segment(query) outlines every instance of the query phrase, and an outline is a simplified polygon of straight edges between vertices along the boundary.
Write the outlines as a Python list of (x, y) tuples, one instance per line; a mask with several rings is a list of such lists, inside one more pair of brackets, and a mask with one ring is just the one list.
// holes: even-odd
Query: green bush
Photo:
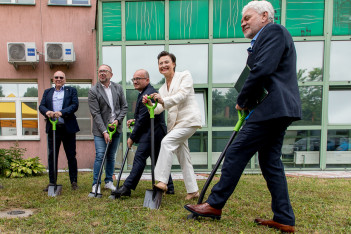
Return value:
[(45, 167), (40, 163), (38, 157), (25, 159), (22, 158), (26, 149), (20, 148), (17, 141), (14, 146), (9, 149), (0, 149), (0, 175), (8, 177), (15, 178), (27, 176), (32, 176), (41, 174), (45, 171)]
[(39, 162), (39, 157), (34, 157), (36, 158), (18, 159), (13, 159), (10, 165), (10, 167), (11, 168), (5, 169), (4, 173), (6, 177), (15, 178), (21, 178), (27, 176), (32, 176), (39, 175), (46, 171), (45, 167)]

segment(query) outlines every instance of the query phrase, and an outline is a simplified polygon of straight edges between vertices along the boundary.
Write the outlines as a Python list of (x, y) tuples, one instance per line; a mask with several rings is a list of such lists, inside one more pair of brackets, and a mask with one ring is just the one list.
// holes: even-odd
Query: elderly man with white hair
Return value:
[[(274, 215), (272, 220), (254, 219), (257, 224), (275, 228), (283, 232), (295, 232), (295, 216), (289, 199), (288, 188), (281, 156), (281, 150), (286, 129), (294, 121), (301, 119), (301, 105), (296, 74), (296, 53), (293, 40), (289, 32), (283, 26), (273, 23), (274, 13), (272, 5), (266, 1), (252, 1), (243, 8), (241, 24), (242, 30), (246, 38), (252, 39), (251, 46), (248, 50), (249, 54), (246, 65), (251, 69), (237, 99), (236, 109), (250, 111), (245, 124), (233, 142), (228, 148), (222, 168), (220, 181), (213, 187), (210, 195), (205, 203), (196, 205), (186, 205), (185, 208), (197, 216), (210, 217), (220, 219), (223, 207), (235, 189), (245, 167), (254, 154), (258, 152), (259, 164), (272, 197), (271, 207)], [(263, 90), (267, 90), (268, 94), (262, 101), (261, 97)]]

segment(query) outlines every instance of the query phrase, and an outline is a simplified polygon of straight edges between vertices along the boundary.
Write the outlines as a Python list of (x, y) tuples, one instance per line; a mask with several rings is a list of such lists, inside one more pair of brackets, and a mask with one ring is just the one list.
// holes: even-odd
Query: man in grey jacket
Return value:
[[(98, 70), (98, 74), (99, 82), (90, 89), (88, 97), (88, 101), (91, 114), (93, 118), (93, 133), (96, 152), (96, 156), (94, 164), (93, 175), (93, 183), (92, 192), (95, 192), (99, 172), (107, 144), (111, 142), (106, 156), (105, 177), (105, 187), (113, 191), (116, 189), (113, 184), (112, 176), (114, 171), (115, 157), (118, 147), (122, 130), (122, 122), (127, 112), (128, 106), (121, 86), (111, 81), (110, 81), (113, 75), (111, 66), (105, 65), (101, 65)], [(117, 132), (113, 136), (111, 140), (107, 131), (108, 124), (115, 124), (117, 128)], [(100, 193), (100, 185), (97, 192)]]

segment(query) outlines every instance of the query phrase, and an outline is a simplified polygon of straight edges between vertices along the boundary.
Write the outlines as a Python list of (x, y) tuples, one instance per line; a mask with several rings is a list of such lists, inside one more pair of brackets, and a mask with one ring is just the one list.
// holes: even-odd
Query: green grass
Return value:
[[(176, 195), (164, 195), (160, 210), (151, 210), (143, 207), (145, 190), (151, 188), (151, 181), (141, 181), (131, 198), (113, 200), (107, 199), (110, 194), (109, 190), (103, 190), (103, 199), (87, 198), (91, 189), (92, 173), (79, 173), (79, 190), (71, 191), (69, 182), (68, 173), (59, 173), (59, 183), (63, 184), (62, 194), (56, 198), (47, 197), (47, 193), (42, 192), (48, 181), (47, 175), (37, 177), (18, 179), (10, 179), (0, 178), (0, 182), (4, 187), (0, 192), (0, 212), (12, 208), (34, 209), (34, 214), (27, 218), (17, 219), (0, 219), (0, 233), (42, 233), (46, 232), (73, 233), (155, 233), (163, 232), (182, 233), (276, 233), (279, 232), (265, 227), (257, 226), (253, 223), (254, 218), (259, 217), (268, 219), (272, 217), (270, 205), (271, 198), (262, 175), (243, 175), (236, 190), (228, 201), (223, 210), (221, 221), (204, 218), (197, 220), (186, 220), (188, 212), (182, 207), (187, 203), (184, 199), (186, 195), (183, 181), (175, 181)], [(288, 181), (291, 200), (296, 218), (296, 228), (298, 233), (351, 233), (351, 179), (323, 179), (300, 177), (289, 177)], [(198, 184), (201, 189), (205, 181), (201, 180)], [(213, 181), (212, 186), (217, 182)]]

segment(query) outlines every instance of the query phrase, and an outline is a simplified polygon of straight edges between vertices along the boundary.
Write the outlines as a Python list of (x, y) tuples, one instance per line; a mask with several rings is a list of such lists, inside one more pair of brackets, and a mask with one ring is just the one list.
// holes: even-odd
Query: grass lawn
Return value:
[[(28, 218), (14, 219), (0, 219), (0, 233), (41, 233), (45, 232), (74, 233), (155, 233), (163, 232), (182, 233), (196, 232), (201, 233), (278, 233), (275, 230), (260, 226), (256, 226), (253, 221), (256, 217), (271, 219), (272, 215), (270, 204), (271, 199), (262, 175), (243, 175), (236, 190), (228, 201), (223, 210), (221, 221), (204, 218), (197, 220), (186, 220), (188, 213), (183, 207), (187, 202), (184, 200), (186, 193), (183, 181), (175, 181), (176, 195), (164, 195), (160, 210), (151, 210), (143, 207), (145, 190), (151, 188), (151, 181), (141, 181), (136, 190), (132, 192), (132, 197), (118, 200), (109, 200), (110, 191), (103, 189), (103, 199), (87, 198), (91, 189), (92, 173), (80, 173), (78, 178), (79, 190), (71, 191), (69, 182), (68, 173), (59, 173), (59, 183), (63, 185), (62, 195), (55, 198), (48, 197), (42, 190), (48, 183), (47, 175), (37, 177), (18, 179), (10, 179), (0, 178), (0, 182), (4, 187), (0, 192), (0, 212), (12, 208), (34, 209), (34, 214)], [(351, 179), (322, 179), (302, 177), (288, 177), (290, 196), (296, 219), (296, 230), (300, 233), (351, 233)], [(198, 184), (201, 189), (205, 181), (201, 180)], [(190, 203), (196, 203), (195, 199)], [(217, 182), (213, 181), (212, 186)]]

